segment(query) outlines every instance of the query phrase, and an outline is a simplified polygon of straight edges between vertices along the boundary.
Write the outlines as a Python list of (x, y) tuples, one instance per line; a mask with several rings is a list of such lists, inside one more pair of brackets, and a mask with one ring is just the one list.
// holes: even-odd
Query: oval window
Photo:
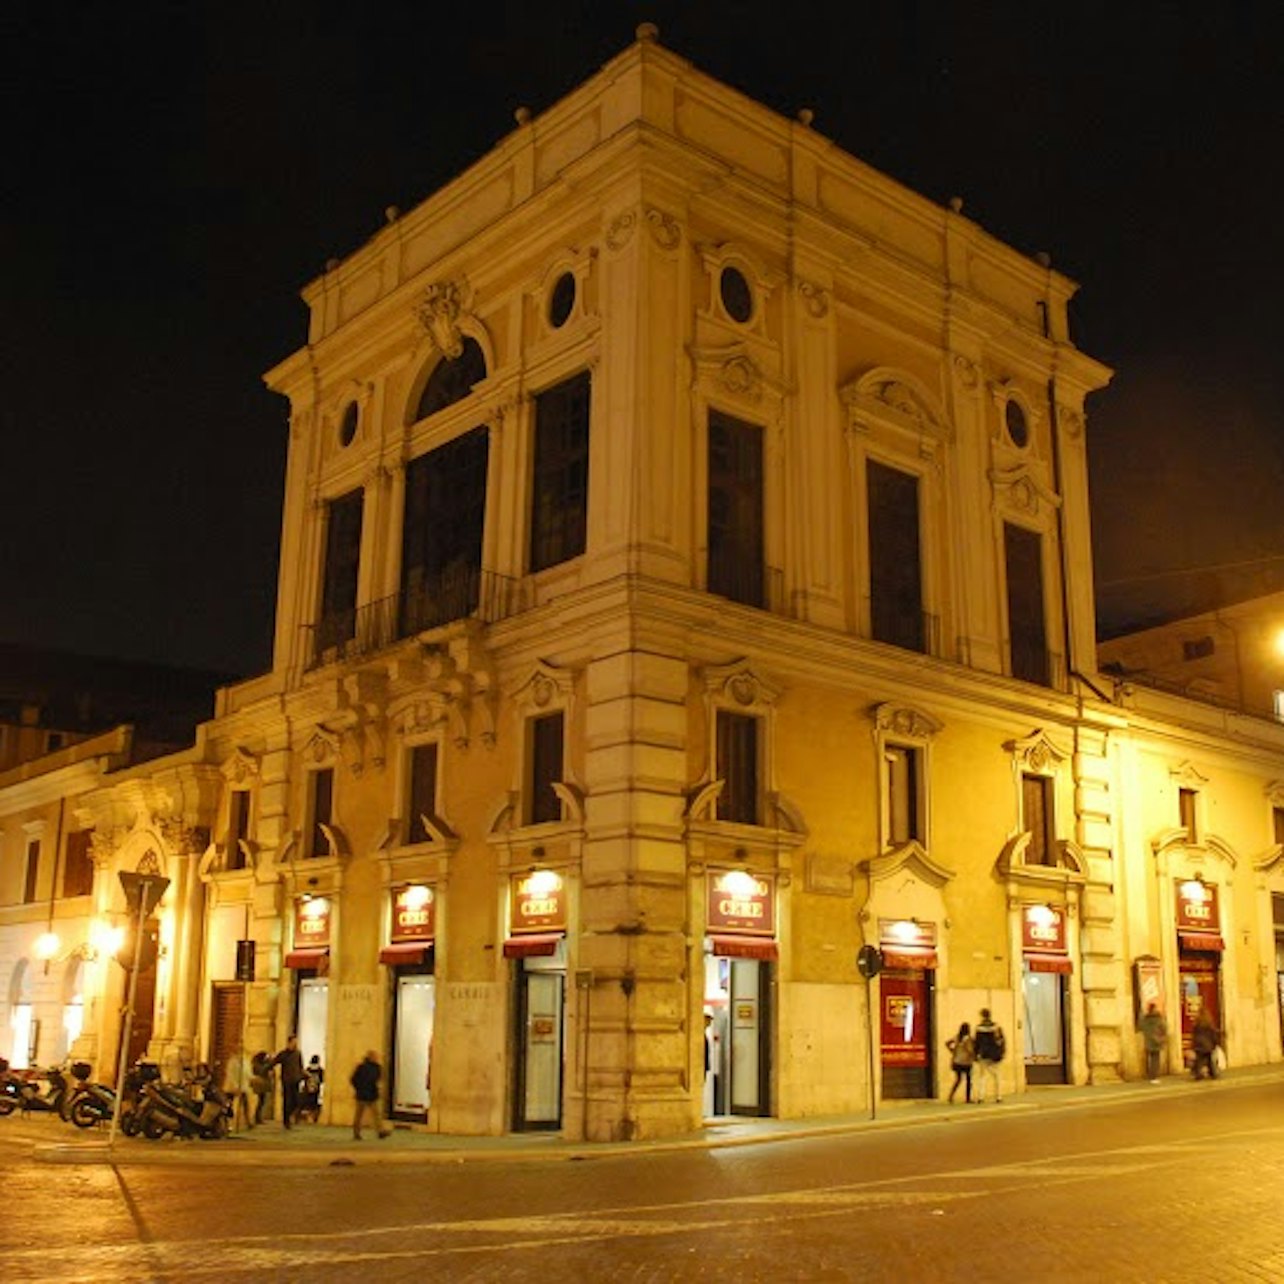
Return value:
[(550, 323), (554, 328), (560, 328), (569, 319), (576, 297), (576, 281), (572, 273), (564, 272), (557, 280), (550, 295), (548, 316)]
[(749, 321), (753, 312), (753, 295), (749, 284), (743, 273), (737, 268), (728, 266), (723, 268), (720, 277), (720, 295), (724, 310), (732, 320), (742, 324)]
[(1007, 432), (1012, 442), (1019, 447), (1024, 447), (1028, 444), (1029, 436), (1028, 421), (1024, 410), (1020, 404), (1013, 399), (1009, 398), (1005, 407), (1005, 420)]
[(359, 409), (356, 402), (351, 402), (345, 409), (339, 428), (339, 442), (342, 447), (348, 447), (356, 436), (359, 420)]

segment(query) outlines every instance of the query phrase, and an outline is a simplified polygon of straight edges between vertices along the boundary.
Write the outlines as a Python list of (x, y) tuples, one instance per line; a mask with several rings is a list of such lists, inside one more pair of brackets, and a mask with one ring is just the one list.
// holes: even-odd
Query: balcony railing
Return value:
[(940, 620), (937, 615), (923, 611), (886, 605), (880, 606), (876, 600), (867, 599), (870, 605), (871, 635), (873, 640), (925, 655), (940, 656)]
[(467, 567), (443, 573), (405, 593), (398, 593), (344, 612), (336, 612), (305, 628), (304, 668), (310, 670), (326, 664), (355, 659), (385, 649), (403, 638), (467, 618), (475, 618), (489, 624), (513, 614), (519, 608), (518, 581), (498, 573)]
[(708, 592), (742, 604), (770, 611), (776, 614), (785, 614), (782, 573), (779, 569), (763, 565), (753, 560), (724, 555), (719, 557), (710, 557), (707, 570), (706, 585)]

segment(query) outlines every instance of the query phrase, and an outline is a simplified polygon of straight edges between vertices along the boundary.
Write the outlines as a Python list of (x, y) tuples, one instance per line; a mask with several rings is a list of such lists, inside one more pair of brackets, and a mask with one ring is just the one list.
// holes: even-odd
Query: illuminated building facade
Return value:
[[(176, 879), (157, 918), (164, 1046), (216, 1061), (237, 1041), (278, 1048), (291, 1029), (342, 1078), (369, 1046), (385, 1050), (392, 1113), (437, 1131), (472, 1135), (545, 1128), (598, 1140), (674, 1135), (726, 1114), (800, 1116), (862, 1110), (880, 1098), (937, 1097), (948, 1084), (944, 1040), (985, 1005), (1009, 1033), (1004, 1089), (1131, 1076), (1142, 1060), (1132, 1023), (1138, 984), (1174, 1004), (1183, 984), (1217, 991), (1234, 1061), (1280, 1059), (1278, 1008), (1260, 973), (1272, 957), (1269, 782), (1284, 779), (1278, 727), (1210, 728), (1196, 756), (1180, 718), (1128, 705), (1096, 671), (1083, 403), (1109, 373), (1072, 346), (1065, 314), (1074, 283), (841, 152), (801, 118), (787, 121), (692, 68), (642, 32), (639, 42), (452, 182), (308, 287), (308, 344), (267, 376), (291, 408), (273, 671), (227, 690), (195, 749), (86, 796), (105, 854), (100, 877), (149, 855)], [(1197, 838), (1166, 813), (1166, 793), (1196, 778), (1208, 822)], [(879, 947), (886, 969), (868, 983), (855, 966), (862, 945)]]

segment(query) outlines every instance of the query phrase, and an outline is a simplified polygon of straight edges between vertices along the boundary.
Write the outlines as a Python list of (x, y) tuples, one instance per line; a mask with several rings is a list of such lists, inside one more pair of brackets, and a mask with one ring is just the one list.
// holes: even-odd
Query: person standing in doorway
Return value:
[(1165, 1046), (1168, 1033), (1166, 1022), (1156, 1003), (1152, 1001), (1148, 1005), (1145, 1013), (1138, 1022), (1138, 1029), (1143, 1039), (1147, 1078), (1151, 1084), (1158, 1084), (1161, 1053)]
[(237, 1129), (248, 1129), (253, 1127), (255, 1122), (249, 1107), (249, 1097), (251, 1074), (249, 1059), (242, 1049), (237, 1049), (229, 1054), (223, 1078), (223, 1089), (233, 1107), (233, 1127)]
[(957, 1090), (961, 1083), (965, 1085), (965, 1101), (969, 1104), (972, 1100), (972, 1069), (975, 1058), (974, 1046), (969, 1024), (963, 1022), (954, 1038), (947, 1040), (946, 1046), (951, 1055), (951, 1065), (955, 1078), (948, 1097), (950, 1103), (954, 1102)]
[(282, 1120), (285, 1129), (290, 1129), (296, 1120), (298, 1110), (300, 1084), (304, 1077), (303, 1062), (296, 1035), (291, 1034), (288, 1039), (286, 1047), (277, 1053), (270, 1064), (280, 1067), (281, 1074)]
[(350, 1079), (355, 1098), (355, 1108), (353, 1124), (354, 1139), (362, 1140), (361, 1128), (365, 1114), (369, 1111), (381, 1139), (386, 1138), (388, 1133), (383, 1124), (380, 1096), (380, 1082), (382, 1070), (377, 1052), (370, 1050), (357, 1066)]
[(1208, 1079), (1215, 1079), (1217, 1075), (1217, 1067), (1214, 1058), (1214, 1053), (1221, 1044), (1222, 1038), (1221, 1033), (1213, 1023), (1206, 1007), (1201, 1007), (1191, 1032), (1191, 1041), (1194, 1058), (1192, 1069), (1192, 1077), (1197, 1080), (1203, 1077), (1206, 1070)]
[(989, 1008), (982, 1008), (973, 1041), (978, 1078), (976, 1101), (980, 1103), (985, 1100), (987, 1081), (992, 1086), (995, 1102), (1002, 1102), (998, 1066), (1005, 1054), (1005, 1037), (1001, 1028), (992, 1020)]

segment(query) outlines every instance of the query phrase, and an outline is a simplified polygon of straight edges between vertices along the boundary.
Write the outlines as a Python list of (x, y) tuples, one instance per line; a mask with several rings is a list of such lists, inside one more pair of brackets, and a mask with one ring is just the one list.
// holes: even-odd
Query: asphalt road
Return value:
[(177, 1167), (36, 1164), (0, 1129), (6, 1207), (0, 1217), (0, 1281), (308, 1281), (722, 1281), (968, 1281), (1263, 1281), (1284, 1281), (1284, 1083), (1238, 1087), (1195, 1085), (1106, 1105), (1035, 1111), (1011, 1105), (958, 1108), (946, 1118), (914, 1127), (719, 1149), (568, 1160), (297, 1168), (187, 1164)]

